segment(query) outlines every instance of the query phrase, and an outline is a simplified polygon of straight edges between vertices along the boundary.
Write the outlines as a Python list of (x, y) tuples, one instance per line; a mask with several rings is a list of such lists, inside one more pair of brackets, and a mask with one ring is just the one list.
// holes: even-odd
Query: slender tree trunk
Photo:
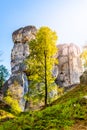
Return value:
[(46, 52), (44, 50), (44, 54), (45, 58), (44, 56), (45, 60), (45, 106), (47, 106), (47, 95), (48, 97), (47, 92), (47, 64), (46, 57), (47, 59), (46, 54)]

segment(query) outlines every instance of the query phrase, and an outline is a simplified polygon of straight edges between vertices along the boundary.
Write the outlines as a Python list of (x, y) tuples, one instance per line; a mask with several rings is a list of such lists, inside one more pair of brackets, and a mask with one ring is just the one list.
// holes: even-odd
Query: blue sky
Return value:
[(13, 46), (12, 36), (12, 32), (21, 27), (29, 25), (34, 25), (38, 28), (42, 26), (48, 26), (52, 29), (56, 31), (59, 38), (58, 40), (58, 44), (61, 43), (71, 43), (71, 42), (76, 44), (82, 46), (86, 43), (87, 43), (87, 0), (0, 0), (0, 49), (2, 53), (2, 57), (1, 55), (0, 58), (2, 61), (0, 64), (4, 64), (10, 71), (10, 60), (11, 50)]

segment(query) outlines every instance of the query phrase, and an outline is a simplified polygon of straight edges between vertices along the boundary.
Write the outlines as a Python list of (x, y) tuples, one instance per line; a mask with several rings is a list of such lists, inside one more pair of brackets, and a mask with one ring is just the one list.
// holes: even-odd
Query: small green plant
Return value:
[(21, 91), (18, 83), (15, 81), (13, 85), (9, 87), (9, 90), (8, 88), (5, 98), (4, 96), (4, 101), (11, 106), (11, 112), (17, 115), (18, 114), (22, 111), (22, 110), (19, 105), (19, 101), (20, 97), (19, 95), (21, 94)]
[(7, 95), (4, 99), (6, 103), (10, 105), (11, 107), (11, 112), (17, 115), (18, 114), (22, 111), (19, 105), (17, 100), (12, 98), (13, 97), (8, 96)]

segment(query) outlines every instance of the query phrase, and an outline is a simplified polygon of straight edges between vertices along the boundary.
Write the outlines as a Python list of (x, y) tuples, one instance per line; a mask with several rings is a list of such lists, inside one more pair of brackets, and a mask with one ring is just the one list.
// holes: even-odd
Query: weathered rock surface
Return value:
[(31, 40), (36, 38), (35, 37), (37, 31), (36, 27), (32, 26), (26, 26), (28, 27), (21, 28), (14, 32), (13, 31), (12, 38), (13, 38), (14, 46), (11, 53), (11, 69), (12, 73), (10, 78), (9, 79), (5, 84), (2, 91), (4, 92), (2, 93), (6, 93), (6, 92), (8, 89), (12, 91), (11, 87), (12, 88), (14, 85), (15, 87), (15, 81), (17, 84), (17, 88), (14, 89), (13, 87), (13, 91), (17, 90), (16, 91), (16, 97), (18, 97), (18, 102), (23, 112), (25, 108), (25, 105), (26, 101), (24, 100), (24, 96), (28, 91), (28, 82), (27, 77), (25, 73), (26, 65), (25, 67), (24, 60), (25, 60), (28, 55), (29, 57), (29, 45), (28, 45)]
[(67, 87), (72, 85), (74, 84), (78, 84), (80, 81), (80, 77), (82, 73), (82, 65), (80, 57), (80, 51), (79, 47), (75, 46), (77, 45), (71, 44), (60, 44), (62, 45), (58, 45), (59, 52), (58, 53), (58, 62), (59, 60), (58, 69), (58, 75), (56, 81), (58, 85), (59, 83), (59, 86), (63, 87)]
[(11, 53), (11, 68), (12, 74), (17, 73), (19, 70), (19, 72), (24, 71), (25, 67), (23, 63), (24, 59), (26, 59), (26, 58), (29, 54), (29, 47), (28, 43), (33, 39), (35, 39), (35, 35), (37, 30), (34, 26), (26, 26), (28, 27), (21, 28), (14, 32), (13, 32), (12, 36), (14, 44), (14, 46)]
[(32, 40), (33, 39), (35, 39), (36, 32), (37, 30), (35, 26), (27, 26), (23, 28), (21, 28), (19, 29), (14, 32), (13, 32), (12, 36), (14, 44), (15, 43), (26, 43)]

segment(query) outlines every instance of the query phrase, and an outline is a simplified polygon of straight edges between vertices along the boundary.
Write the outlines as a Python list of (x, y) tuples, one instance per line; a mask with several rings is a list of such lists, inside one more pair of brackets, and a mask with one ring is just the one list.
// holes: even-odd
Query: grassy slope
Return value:
[(72, 90), (63, 95), (63, 96), (51, 104), (52, 105), (48, 107), (43, 110), (36, 112), (28, 112), (21, 114), (20, 115), (20, 116), (5, 122), (0, 125), (0, 130), (87, 130), (87, 99), (86, 99), (82, 97), (87, 96), (87, 86), (85, 85), (79, 85)]

